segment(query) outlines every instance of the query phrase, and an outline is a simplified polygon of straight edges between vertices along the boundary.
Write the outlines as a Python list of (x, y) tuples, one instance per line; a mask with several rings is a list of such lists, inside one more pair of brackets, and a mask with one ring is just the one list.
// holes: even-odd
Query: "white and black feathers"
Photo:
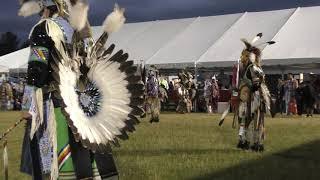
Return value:
[(20, 1), (21, 5), (21, 6), (18, 12), (18, 15), (21, 16), (25, 17), (40, 13), (43, 8), (44, 5), (42, 1), (32, 0), (34, 1)]
[(253, 39), (250, 43), (247, 39), (242, 38), (241, 40), (245, 45), (246, 48), (244, 49), (250, 51), (250, 52), (254, 52), (259, 50), (260, 52), (259, 46), (267, 44), (267, 45), (271, 45), (275, 43), (275, 41), (270, 41), (264, 42), (257, 44), (255, 43), (257, 42), (261, 39), (263, 35), (262, 33), (258, 33)]
[[(51, 65), (54, 72), (53, 76), (59, 87), (59, 92), (63, 101), (64, 105), (62, 109), (65, 116), (67, 117), (68, 123), (77, 141), (81, 141), (84, 146), (96, 152), (106, 152), (108, 143), (112, 143), (118, 146), (118, 138), (123, 139), (128, 138), (127, 131), (131, 132), (135, 130), (134, 125), (139, 122), (136, 117), (143, 113), (143, 109), (139, 108), (143, 102), (142, 96), (144, 92), (144, 86), (141, 80), (141, 76), (135, 75), (137, 68), (132, 61), (128, 60), (128, 54), (121, 50), (111, 56), (115, 46), (114, 44), (105, 50), (104, 45), (107, 39), (109, 32), (104, 32), (91, 49), (87, 53), (86, 57), (79, 56), (76, 54), (69, 55), (66, 49), (61, 52), (57, 51), (53, 54), (54, 60)], [(111, 23), (120, 23), (113, 19)]]

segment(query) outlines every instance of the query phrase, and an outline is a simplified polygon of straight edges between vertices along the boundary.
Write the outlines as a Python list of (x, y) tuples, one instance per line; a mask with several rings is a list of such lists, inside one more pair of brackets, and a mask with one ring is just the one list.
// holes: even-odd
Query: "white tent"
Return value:
[(9, 68), (5, 66), (0, 65), (0, 73), (8, 73), (9, 72)]
[(178, 68), (182, 66), (193, 66), (195, 61), (213, 44), (223, 35), (225, 31), (231, 27), (241, 16), (241, 14), (234, 14), (230, 15), (217, 16), (203, 17), (199, 17), (194, 20), (183, 32), (178, 35), (173, 39), (165, 46), (160, 49), (148, 60), (147, 59), (147, 64), (161, 64), (165, 67), (176, 67)]
[(314, 72), (319, 72), (320, 64), (320, 47), (319, 43), (320, 25), (316, 20), (320, 18), (320, 6), (316, 7), (302, 8), (297, 8), (295, 12), (287, 22), (280, 30), (273, 39), (277, 43), (264, 49), (264, 64), (269, 66), (275, 64), (286, 66), (290, 65), (290, 67), (284, 67), (284, 70), (290, 71), (290, 69), (301, 69), (305, 71)]
[(26, 69), (27, 67), (28, 60), (30, 52), (30, 48), (25, 48), (14, 52), (0, 57), (0, 66), (4, 66), (9, 68), (10, 69), (20, 69), (18, 68)]
[[(166, 20), (149, 22), (137, 23), (132, 23), (128, 24), (118, 32), (111, 35), (108, 44), (115, 43), (118, 48), (123, 49), (129, 53), (129, 58), (135, 60), (137, 64), (141, 61), (145, 61), (150, 58), (169, 42), (177, 36), (188, 28), (188, 26), (197, 18), (186, 18), (188, 19), (170, 20)], [(94, 32), (97, 38), (97, 32), (102, 31), (95, 27)]]
[[(320, 18), (320, 6), (314, 7), (308, 7), (273, 11), (253, 12), (248, 12), (237, 14), (182, 19), (166, 20), (125, 24), (123, 28), (119, 31), (110, 35), (107, 46), (113, 43), (116, 44), (116, 51), (122, 49), (129, 54), (129, 59), (134, 59), (135, 63), (154, 64), (161, 68), (168, 69), (172, 69), (197, 66), (201, 68), (230, 67), (239, 57), (241, 51), (244, 47), (239, 38), (248, 38), (250, 41), (257, 33), (262, 32), (264, 35), (261, 41), (275, 40), (278, 43), (266, 47), (262, 46), (265, 69), (272, 73), (276, 73), (288, 71), (314, 71), (320, 67), (320, 47), (317, 42), (320, 29), (320, 25), (314, 21)], [(25, 69), (27, 64), (30, 49), (26, 48), (25, 49), (0, 57), (0, 65), (6, 66), (10, 69), (17, 68)], [(101, 33), (102, 27), (93, 27), (94, 38), (97, 39)]]
[[(220, 39), (209, 48), (206, 53), (201, 56), (197, 62), (199, 65), (208, 67), (209, 66), (218, 66), (227, 67), (232, 65), (236, 61), (240, 58), (240, 54), (244, 47), (244, 44), (240, 40), (240, 38), (245, 38), (250, 41), (255, 37), (257, 33), (262, 32), (263, 36), (260, 42), (272, 40), (277, 33), (283, 26), (290, 17), (295, 10), (293, 9), (289, 9), (287, 10), (274, 11), (260, 12), (244, 13), (241, 18), (228, 29)], [(264, 46), (260, 47), (264, 49)]]

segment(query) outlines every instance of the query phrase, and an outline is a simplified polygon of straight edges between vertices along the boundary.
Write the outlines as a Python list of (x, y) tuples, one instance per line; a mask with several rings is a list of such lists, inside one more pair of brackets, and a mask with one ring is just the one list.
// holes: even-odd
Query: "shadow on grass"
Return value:
[(185, 154), (194, 155), (198, 155), (212, 153), (223, 153), (227, 154), (228, 153), (239, 152), (239, 150), (235, 149), (161, 149), (157, 150), (119, 150), (114, 152), (114, 153), (119, 155), (120, 156), (126, 155), (130, 156), (134, 154), (134, 155), (141, 156), (154, 156), (173, 155), (178, 155)]
[(320, 140), (318, 140), (281, 152), (262, 157), (258, 160), (250, 161), (226, 169), (201, 176), (192, 178), (191, 180), (243, 180), (257, 180), (255, 179), (264, 180), (320, 180)]

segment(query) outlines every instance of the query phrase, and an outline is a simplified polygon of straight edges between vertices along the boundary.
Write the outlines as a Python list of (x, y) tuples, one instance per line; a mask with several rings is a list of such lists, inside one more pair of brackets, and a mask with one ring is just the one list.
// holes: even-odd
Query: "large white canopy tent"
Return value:
[(0, 73), (8, 73), (9, 72), (9, 68), (5, 66), (1, 66), (0, 64)]
[(8, 68), (10, 70), (19, 70), (23, 72), (25, 72), (27, 67), (28, 60), (30, 52), (30, 48), (25, 48), (14, 52), (0, 57), (0, 66), (4, 66)]
[[(147, 65), (154, 64), (163, 69), (177, 69), (187, 67), (210, 68), (229, 67), (236, 62), (244, 45), (241, 43), (240, 38), (248, 38), (250, 41), (257, 33), (262, 32), (264, 35), (261, 41), (275, 40), (277, 43), (271, 46), (260, 46), (263, 50), (263, 63), (268, 73), (282, 73), (288, 71), (295, 72), (306, 72), (311, 71), (315, 72), (320, 66), (320, 47), (317, 41), (320, 31), (320, 24), (314, 20), (320, 18), (320, 6), (308, 7), (273, 11), (253, 12), (216, 16), (203, 17), (145, 22), (135, 23), (127, 23), (120, 31), (115, 33), (110, 36), (107, 46), (113, 43), (117, 45), (116, 50), (123, 49), (129, 53), (130, 59), (134, 59), (136, 64), (143, 63)], [(25, 69), (27, 64), (29, 49), (26, 48), (19, 51), (0, 57), (0, 65), (8, 67), (11, 69)], [(102, 30), (100, 26), (97, 26), (92, 28), (95, 40), (100, 35)]]

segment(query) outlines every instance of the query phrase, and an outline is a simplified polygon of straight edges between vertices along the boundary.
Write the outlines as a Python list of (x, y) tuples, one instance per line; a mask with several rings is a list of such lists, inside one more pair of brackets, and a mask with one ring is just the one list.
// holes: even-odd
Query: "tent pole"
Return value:
[[(198, 86), (197, 88), (198, 77), (197, 62), (196, 60), (194, 63), (195, 78), (195, 82), (194, 80), (196, 91), (197, 93)], [(197, 97), (194, 102), (194, 112), (197, 112), (197, 99), (198, 101)]]

